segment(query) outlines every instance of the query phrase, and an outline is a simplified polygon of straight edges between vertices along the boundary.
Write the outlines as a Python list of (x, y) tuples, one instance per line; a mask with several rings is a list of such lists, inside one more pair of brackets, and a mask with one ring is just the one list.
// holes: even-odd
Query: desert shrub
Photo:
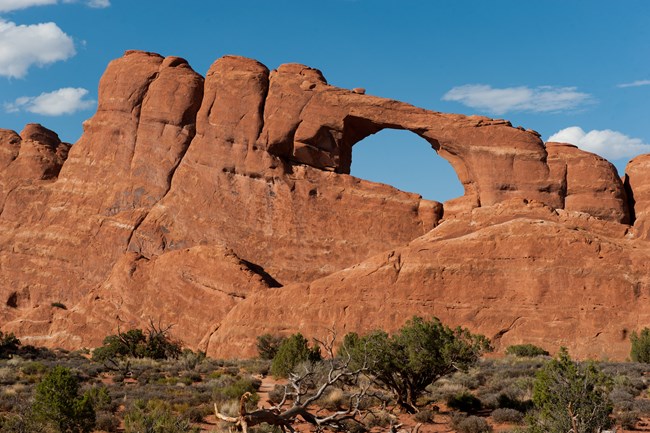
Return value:
[(638, 399), (640, 400), (635, 400), (633, 403), (633, 410), (644, 416), (649, 416), (650, 414), (650, 400), (644, 399)]
[(96, 422), (95, 428), (98, 430), (110, 433), (114, 433), (117, 432), (120, 424), (120, 420), (113, 414), (109, 412), (98, 412)]
[(516, 409), (506, 408), (499, 408), (492, 411), (491, 415), (493, 420), (498, 423), (505, 423), (518, 424), (522, 422), (524, 418), (524, 414)]
[(461, 415), (452, 416), (451, 424), (453, 429), (460, 433), (488, 433), (492, 431), (491, 427), (484, 418), (472, 415), (471, 416)]
[(636, 430), (636, 424), (639, 420), (639, 413), (632, 411), (624, 411), (617, 414), (615, 418), (618, 424), (620, 424), (623, 429), (628, 430)]
[(609, 398), (615, 409), (630, 409), (632, 406), (634, 400), (634, 396), (626, 390), (619, 388), (614, 388), (609, 394)]
[(435, 411), (430, 409), (424, 409), (426, 410), (421, 410), (417, 413), (414, 415), (414, 419), (418, 422), (425, 423), (433, 423), (434, 421)]
[(234, 378), (226, 376), (217, 382), (213, 388), (212, 393), (212, 399), (217, 402), (227, 401), (233, 399), (239, 399), (244, 393), (249, 392), (254, 395), (249, 400), (249, 402), (254, 401), (256, 404), (259, 398), (256, 391), (260, 384), (251, 377), (239, 378), (241, 377)]
[(447, 404), (449, 408), (463, 412), (470, 413), (479, 411), (481, 408), (481, 400), (472, 394), (468, 392), (463, 392), (447, 399)]
[(108, 390), (105, 386), (95, 386), (87, 390), (85, 394), (90, 400), (94, 408), (98, 411), (111, 411), (113, 408), (112, 399)]
[(169, 404), (160, 400), (151, 400), (145, 403), (141, 401), (137, 402), (124, 416), (124, 432), (127, 433), (198, 433), (201, 429), (192, 426), (191, 422), (186, 417), (177, 416), (171, 409)]
[(636, 331), (632, 332), (630, 337), (631, 345), (631, 349), (630, 356), (633, 361), (641, 363), (650, 363), (650, 328), (645, 327), (638, 335)]
[(414, 412), (417, 399), (428, 385), (447, 375), (459, 370), (465, 370), (476, 364), (483, 352), (490, 349), (489, 340), (483, 336), (471, 334), (468, 330), (458, 327), (454, 329), (442, 324), (439, 319), (433, 318), (428, 321), (418, 317), (413, 317), (396, 333), (390, 336), (382, 331), (375, 331), (361, 338), (355, 334), (348, 334), (345, 338), (343, 352), (349, 353), (357, 364), (366, 363), (372, 376), (380, 383), (395, 394), (398, 404), (407, 411)]
[(385, 411), (379, 411), (375, 412), (370, 412), (363, 418), (363, 422), (364, 426), (370, 429), (374, 427), (386, 427), (390, 425), (392, 418), (391, 414)]
[(298, 364), (305, 361), (316, 362), (321, 359), (320, 349), (318, 345), (310, 347), (306, 338), (299, 333), (296, 333), (284, 340), (280, 345), (275, 356), (272, 361), (270, 372), (277, 377), (286, 377), (291, 373)]
[(66, 305), (60, 302), (53, 302), (52, 304), (51, 302), (51, 307), (55, 308), (64, 309), (62, 310), (67, 310), (67, 309)]
[(4, 359), (8, 358), (17, 353), (18, 350), (21, 344), (19, 339), (12, 333), (5, 334), (0, 330), (0, 359)]
[(257, 337), (257, 348), (259, 355), (261, 359), (272, 360), (275, 356), (279, 348), (286, 339), (286, 337), (279, 336), (275, 336), (267, 333)]
[(108, 336), (103, 341), (103, 346), (96, 348), (93, 352), (92, 359), (96, 361), (104, 361), (111, 359), (128, 357), (133, 358), (148, 358), (157, 360), (173, 358), (177, 358), (182, 353), (180, 343), (172, 340), (169, 334), (170, 327), (157, 327), (152, 323), (146, 332), (140, 329), (134, 329)]
[(269, 399), (272, 403), (277, 404), (281, 402), (285, 394), (285, 390), (284, 386), (276, 384), (272, 390), (268, 393), (269, 397)]
[(35, 418), (44, 422), (53, 423), (61, 432), (91, 432), (95, 424), (95, 412), (89, 395), (79, 396), (79, 381), (67, 367), (57, 366), (43, 377), (42, 381), (37, 385), (32, 408)]
[(519, 357), (527, 357), (548, 356), (549, 352), (540, 347), (536, 346), (532, 344), (520, 344), (516, 345), (511, 345), (506, 348), (506, 355), (513, 355)]
[(183, 349), (181, 359), (186, 370), (195, 370), (206, 358), (206, 353), (202, 351), (193, 352), (192, 350), (188, 349)]
[(558, 433), (563, 433), (571, 430), (575, 433), (590, 433), (607, 428), (611, 425), (610, 415), (612, 408), (608, 396), (611, 386), (608, 377), (598, 370), (593, 363), (587, 363), (580, 365), (571, 360), (566, 349), (562, 348), (556, 358), (550, 361), (538, 372), (534, 386), (533, 401), (536, 410), (534, 414), (528, 418), (531, 432)]

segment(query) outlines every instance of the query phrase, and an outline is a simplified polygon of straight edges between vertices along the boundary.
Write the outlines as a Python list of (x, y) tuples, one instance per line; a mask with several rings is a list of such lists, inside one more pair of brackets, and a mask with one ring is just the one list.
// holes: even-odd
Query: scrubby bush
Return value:
[(17, 352), (19, 348), (21, 343), (19, 339), (12, 333), (5, 334), (0, 330), (0, 359), (4, 359), (8, 358), (13, 355)]
[(523, 421), (524, 417), (523, 413), (515, 409), (507, 408), (499, 408), (492, 411), (491, 415), (493, 420), (498, 423), (504, 423), (519, 424)]
[(146, 332), (140, 329), (134, 329), (124, 332), (118, 331), (118, 334), (107, 336), (103, 342), (103, 346), (96, 348), (93, 352), (92, 359), (96, 361), (105, 361), (111, 359), (117, 359), (125, 357), (136, 358), (148, 358), (160, 360), (162, 359), (177, 358), (182, 352), (180, 343), (171, 339), (169, 332), (170, 327), (157, 327), (152, 324)]
[(580, 365), (571, 360), (566, 349), (562, 348), (556, 358), (548, 362), (538, 373), (534, 384), (533, 401), (536, 410), (534, 415), (529, 417), (530, 428), (532, 433), (564, 433), (570, 431), (577, 433), (592, 433), (609, 427), (611, 423), (610, 415), (612, 407), (608, 397), (611, 386), (609, 378), (597, 369), (593, 362)]
[(457, 415), (452, 417), (452, 428), (459, 433), (487, 433), (492, 432), (492, 428), (487, 422), (484, 418), (472, 415), (473, 416)]
[(287, 377), (299, 363), (306, 361), (315, 362), (321, 360), (320, 347), (317, 345), (310, 347), (306, 338), (300, 332), (292, 335), (283, 341), (278, 348), (277, 352), (272, 361), (270, 372), (277, 377)]
[(173, 413), (169, 404), (160, 400), (151, 400), (146, 403), (142, 401), (137, 402), (132, 409), (127, 412), (124, 417), (124, 433), (131, 433), (197, 433), (201, 430), (197, 427), (193, 427), (191, 423), (187, 418), (178, 416)]
[(433, 318), (428, 321), (418, 317), (413, 317), (396, 333), (390, 336), (382, 331), (375, 331), (361, 338), (355, 334), (349, 334), (345, 337), (344, 346), (339, 352), (349, 353), (357, 364), (366, 363), (370, 372), (376, 380), (394, 393), (400, 406), (410, 412), (416, 412), (415, 403), (427, 386), (445, 376), (458, 370), (464, 370), (477, 363), (482, 353), (490, 349), (489, 340), (481, 335), (471, 334), (468, 330), (458, 327), (454, 329), (442, 324), (439, 319)]
[(615, 418), (618, 424), (619, 423), (623, 429), (628, 430), (636, 430), (636, 424), (639, 420), (639, 413), (632, 411), (624, 411), (617, 414)]
[(35, 418), (43, 422), (53, 423), (61, 432), (80, 433), (91, 432), (95, 424), (95, 411), (90, 398), (88, 395), (79, 396), (79, 381), (67, 367), (57, 366), (43, 377), (42, 381), (37, 385), (32, 408)]
[(536, 346), (532, 344), (521, 344), (517, 345), (511, 345), (506, 348), (506, 354), (515, 356), (520, 357), (527, 357), (548, 356), (549, 352), (540, 347)]
[(424, 409), (426, 410), (421, 410), (417, 413), (414, 415), (414, 419), (418, 422), (425, 423), (432, 423), (434, 422), (434, 418), (436, 411), (429, 409)]
[(645, 327), (638, 335), (636, 331), (632, 332), (630, 337), (631, 345), (631, 349), (630, 356), (633, 361), (641, 363), (650, 363), (650, 328)]
[(478, 412), (481, 408), (481, 400), (472, 394), (468, 392), (464, 392), (456, 395), (447, 399), (447, 404), (449, 408), (463, 412), (469, 413)]
[(286, 339), (286, 337), (279, 336), (275, 336), (267, 333), (257, 337), (257, 348), (259, 355), (261, 359), (272, 360), (275, 356), (279, 348)]

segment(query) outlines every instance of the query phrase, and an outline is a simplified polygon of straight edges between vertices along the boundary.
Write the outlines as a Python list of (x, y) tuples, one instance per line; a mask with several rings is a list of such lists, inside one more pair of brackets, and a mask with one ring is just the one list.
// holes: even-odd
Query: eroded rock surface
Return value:
[[(611, 163), (569, 145), (542, 142), (536, 132), (512, 127), (508, 121), (427, 111), (398, 101), (367, 95), (364, 89), (346, 90), (329, 85), (320, 71), (300, 64), (285, 64), (272, 71), (255, 60), (234, 56), (217, 59), (203, 79), (181, 58), (131, 50), (110, 64), (100, 82), (97, 114), (84, 124), (84, 134), (72, 148), (40, 125), (28, 125), (21, 134), (0, 129), (0, 325), (29, 343), (72, 348), (95, 345), (119, 327), (145, 327), (150, 319), (176, 324), (174, 330), (188, 346), (226, 357), (252, 356), (255, 337), (262, 332), (302, 332), (315, 337), (334, 324), (340, 330), (396, 329), (413, 314), (436, 315), (448, 323), (464, 325), (490, 336), (499, 347), (518, 342), (534, 342), (552, 350), (566, 344), (576, 355), (625, 357), (627, 332), (648, 321), (647, 234), (644, 191), (649, 168), (642, 157), (631, 162), (625, 188)], [(452, 163), (466, 194), (443, 204), (349, 175), (353, 145), (384, 128), (409, 130), (426, 140), (437, 154)], [(51, 306), (54, 302), (66, 304), (65, 310)]]

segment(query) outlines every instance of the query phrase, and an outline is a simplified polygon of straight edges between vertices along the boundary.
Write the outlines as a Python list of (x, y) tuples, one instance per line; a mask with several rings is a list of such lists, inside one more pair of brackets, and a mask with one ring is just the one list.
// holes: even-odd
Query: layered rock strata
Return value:
[[(413, 314), (432, 315), (490, 336), (498, 346), (531, 341), (553, 350), (563, 344), (580, 356), (625, 357), (628, 333), (648, 321), (646, 196), (647, 165), (641, 156), (630, 163), (625, 185), (608, 161), (569, 145), (542, 142), (536, 132), (512, 127), (509, 121), (434, 112), (399, 102), (329, 85), (320, 70), (289, 63), (271, 71), (257, 61), (230, 55), (216, 61), (203, 79), (183, 59), (132, 50), (110, 64), (100, 82), (97, 113), (84, 124), (84, 135), (71, 147), (40, 125), (28, 125), (21, 134), (0, 129), (0, 325), (29, 343), (72, 348), (95, 345), (118, 328), (145, 326), (150, 319), (176, 324), (175, 331), (187, 346), (225, 357), (252, 356), (255, 337), (262, 332), (302, 332), (314, 337), (333, 325), (343, 330), (396, 329)], [(450, 161), (466, 191), (462, 197), (443, 204), (349, 175), (353, 145), (384, 128), (409, 130), (428, 142), (436, 154)], [(67, 310), (51, 306), (63, 302)]]

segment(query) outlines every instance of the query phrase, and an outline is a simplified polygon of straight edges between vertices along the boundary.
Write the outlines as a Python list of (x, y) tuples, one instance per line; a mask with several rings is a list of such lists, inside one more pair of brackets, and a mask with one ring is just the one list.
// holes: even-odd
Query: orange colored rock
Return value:
[(339, 335), (352, 331), (364, 333), (377, 328), (394, 331), (413, 315), (436, 316), (449, 325), (461, 325), (488, 336), (499, 351), (512, 344), (533, 343), (553, 352), (565, 345), (573, 356), (624, 359), (629, 355), (629, 332), (650, 321), (650, 263), (647, 259), (648, 250), (624, 234), (624, 226), (571, 212), (557, 211), (536, 202), (523, 203), (513, 200), (492, 207), (478, 208), (443, 222), (434, 230), (403, 247), (386, 251), (347, 269), (307, 284), (295, 284), (249, 297), (230, 312), (210, 341), (208, 353), (214, 356), (255, 356), (255, 336), (263, 333), (284, 334), (299, 331), (308, 337), (325, 338), (329, 329), (335, 328)]
[[(322, 337), (324, 327), (361, 331), (377, 327), (393, 330), (414, 314), (437, 315), (445, 321), (488, 334), (500, 348), (515, 342), (533, 342), (552, 350), (562, 343), (579, 356), (625, 357), (626, 333), (649, 320), (645, 183), (649, 168), (642, 157), (630, 163), (626, 191), (611, 164), (596, 156), (562, 144), (543, 144), (536, 132), (512, 127), (508, 121), (433, 112), (399, 102), (330, 86), (320, 71), (300, 64), (285, 64), (272, 71), (255, 60), (230, 55), (215, 61), (204, 80), (181, 58), (133, 51), (110, 63), (100, 82), (97, 114), (84, 124), (84, 136), (71, 148), (46, 128), (29, 124), (21, 134), (0, 129), (0, 328), (14, 332), (27, 343), (74, 348), (97, 345), (117, 328), (146, 327), (150, 320), (176, 324), (172, 331), (188, 346), (229, 358), (253, 354), (255, 337), (261, 332), (300, 332)], [(406, 129), (422, 137), (454, 167), (465, 189), (464, 196), (443, 204), (349, 175), (353, 145), (384, 128)], [(57, 301), (68, 309), (51, 307)]]
[(645, 154), (636, 157), (630, 161), (626, 167), (625, 184), (631, 205), (632, 213), (632, 220), (636, 234), (640, 238), (647, 240), (650, 238), (650, 154)]
[(561, 194), (564, 198), (564, 204), (563, 208), (567, 210), (584, 212), (602, 219), (629, 224), (629, 211), (627, 198), (623, 184), (615, 168), (610, 162), (595, 154), (580, 150), (572, 144), (546, 142), (548, 157), (548, 163), (554, 178), (561, 180), (562, 190)]

